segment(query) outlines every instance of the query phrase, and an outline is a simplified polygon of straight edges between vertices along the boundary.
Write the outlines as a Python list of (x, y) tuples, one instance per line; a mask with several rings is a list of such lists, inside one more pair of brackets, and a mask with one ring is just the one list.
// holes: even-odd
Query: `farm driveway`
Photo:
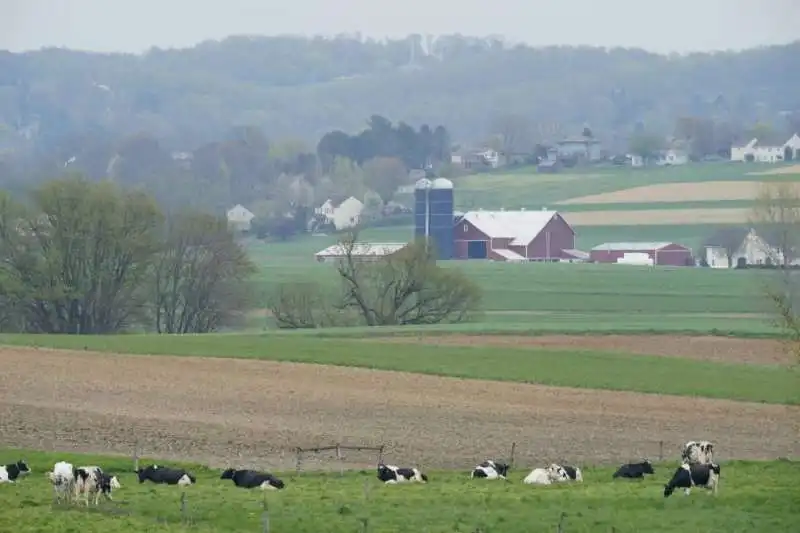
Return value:
[[(583, 464), (659, 456), (659, 440), (663, 440), (665, 455), (675, 458), (683, 441), (703, 437), (719, 442), (719, 458), (770, 458), (799, 455), (800, 446), (797, 438), (799, 407), (467, 380), (371, 370), (245, 360), (159, 356), (134, 356), (0, 347), (0, 432), (4, 445), (129, 454), (138, 438), (145, 454), (162, 458), (199, 461), (218, 466), (234, 461), (237, 465), (281, 469), (294, 467), (292, 447), (335, 443), (388, 444), (387, 460), (430, 468), (467, 468), (489, 456), (505, 456), (512, 441), (518, 442), (517, 459), (522, 468), (554, 460), (568, 460)], [(349, 455), (346, 466), (370, 467), (375, 455)]]
[(784, 365), (793, 363), (793, 356), (787, 352), (779, 341), (762, 339), (746, 339), (711, 336), (655, 335), (594, 335), (590, 336), (576, 335), (514, 336), (498, 335), (447, 335), (442, 336), (408, 337), (404, 336), (366, 339), (366, 342), (383, 342), (467, 346), (494, 346), (575, 350), (592, 350), (675, 357), (707, 361), (767, 365)]

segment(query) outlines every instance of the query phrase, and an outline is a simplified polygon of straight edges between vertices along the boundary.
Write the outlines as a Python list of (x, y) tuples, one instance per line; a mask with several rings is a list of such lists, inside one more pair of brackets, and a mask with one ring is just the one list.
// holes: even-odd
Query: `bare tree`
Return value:
[(478, 286), (458, 270), (442, 268), (436, 264), (431, 248), (423, 241), (416, 241), (396, 252), (371, 260), (363, 260), (366, 245), (357, 242), (357, 232), (353, 232), (341, 241), (342, 256), (337, 265), (337, 271), (342, 282), (342, 301), (339, 307), (356, 311), (368, 326), (422, 324), (465, 321), (478, 307), (481, 300), (481, 292)]
[(481, 290), (458, 270), (437, 266), (429, 247), (423, 242), (415, 242), (390, 255), (370, 254), (371, 244), (357, 242), (358, 231), (353, 231), (338, 243), (340, 255), (335, 268), (340, 282), (338, 293), (326, 292), (322, 286), (314, 282), (281, 284), (274, 294), (271, 303), (271, 310), (278, 327), (295, 329), (330, 326), (363, 325), (369, 326), (427, 324), (466, 321), (478, 309), (481, 299)]
[(787, 266), (800, 257), (800, 189), (796, 183), (785, 181), (762, 184), (757, 200), (754, 212), (755, 224), (760, 232), (775, 247), (771, 251), (771, 259), (774, 264)]
[(800, 307), (800, 273), (792, 268), (800, 253), (800, 189), (790, 181), (763, 184), (754, 213), (755, 222), (768, 233), (775, 249), (772, 253), (773, 264), (778, 266), (777, 275), (767, 280), (764, 292), (771, 304), (776, 317), (777, 324), (785, 333), (789, 350), (800, 360), (800, 318), (798, 314)]
[(245, 251), (234, 239), (225, 219), (202, 213), (187, 212), (178, 214), (168, 221), (166, 241), (153, 269), (153, 313), (157, 331), (161, 333), (200, 333), (213, 331), (226, 324), (237, 315), (245, 298), (246, 280), (255, 270)]
[(534, 143), (532, 139), (531, 124), (528, 119), (519, 115), (509, 114), (496, 117), (493, 121), (491, 128), (492, 134), (497, 136), (500, 150), (507, 154), (520, 153), (526, 153), (533, 147)]

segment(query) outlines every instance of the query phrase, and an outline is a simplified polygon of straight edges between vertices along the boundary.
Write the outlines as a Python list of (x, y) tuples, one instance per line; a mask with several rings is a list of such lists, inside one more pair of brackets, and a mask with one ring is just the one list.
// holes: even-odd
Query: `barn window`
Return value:
[(463, 232), (466, 233), (468, 232), (468, 226), (469, 225), (465, 224), (463, 226)]

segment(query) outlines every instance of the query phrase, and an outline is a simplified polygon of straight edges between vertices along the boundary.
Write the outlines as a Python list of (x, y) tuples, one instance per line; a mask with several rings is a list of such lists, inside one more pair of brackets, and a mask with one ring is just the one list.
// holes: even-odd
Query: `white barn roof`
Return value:
[[(354, 243), (352, 249), (351, 254), (358, 257), (375, 256), (385, 256), (396, 252), (407, 246), (407, 243)], [(346, 251), (344, 247), (340, 244), (335, 244), (316, 253), (315, 257), (341, 257), (345, 255)]]
[(671, 242), (611, 242), (609, 243), (603, 243), (592, 248), (593, 251), (615, 250), (616, 251), (645, 251), (658, 250), (671, 245), (676, 244)]
[(465, 214), (462, 221), (468, 222), (476, 228), (491, 238), (512, 238), (511, 245), (520, 246), (527, 246), (558, 213), (555, 211), (543, 210), (541, 211), (471, 211)]

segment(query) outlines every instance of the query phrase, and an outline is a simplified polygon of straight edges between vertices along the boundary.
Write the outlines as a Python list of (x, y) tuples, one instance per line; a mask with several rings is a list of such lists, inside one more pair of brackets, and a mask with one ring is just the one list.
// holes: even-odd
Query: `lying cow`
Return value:
[(708, 441), (690, 441), (685, 444), (681, 454), (682, 462), (692, 464), (690, 463), (711, 464), (713, 461), (713, 444)]
[(220, 479), (231, 479), (236, 487), (247, 488), (259, 488), (263, 490), (277, 490), (282, 489), (286, 486), (283, 481), (268, 473), (263, 473), (251, 470), (243, 470), (227, 469), (222, 474)]
[(533, 470), (524, 478), (523, 483), (525, 484), (548, 485), (552, 484), (553, 480), (548, 469), (542, 468), (537, 468)]
[(510, 468), (509, 465), (491, 460), (488, 460), (475, 467), (471, 473), (471, 478), (482, 478), (491, 480), (496, 479), (506, 479), (506, 477)]
[(196, 483), (196, 478), (191, 474), (182, 469), (176, 469), (155, 465), (151, 465), (135, 471), (138, 476), (140, 484), (148, 480), (157, 484), (163, 484), (185, 486)]
[(417, 468), (403, 468), (392, 465), (382, 464), (378, 466), (377, 473), (377, 478), (387, 484), (391, 484), (409, 482), (414, 482), (427, 483), (428, 477)]
[(664, 487), (664, 498), (668, 497), (673, 493), (676, 488), (683, 488), (686, 495), (690, 494), (691, 488), (696, 486), (705, 488), (711, 490), (713, 494), (717, 493), (720, 475), (720, 466), (714, 463), (708, 464), (693, 463), (691, 464), (684, 463), (676, 469), (672, 478)]
[(583, 482), (582, 475), (580, 468), (565, 465), (561, 465), (553, 463), (547, 469), (551, 478), (555, 481), (559, 482), (574, 481)]
[(53, 486), (55, 495), (55, 499), (57, 503), (63, 499), (69, 502), (71, 499), (75, 483), (76, 475), (76, 469), (72, 464), (64, 461), (60, 461), (55, 464), (53, 470), (47, 473), (47, 476)]
[(17, 479), (30, 473), (30, 469), (25, 461), (20, 460), (19, 462), (4, 465), (0, 465), (0, 484), (5, 483), (15, 483)]
[(117, 476), (106, 474), (99, 466), (80, 466), (75, 471), (75, 494), (76, 498), (82, 495), (87, 508), (89, 504), (89, 495), (94, 495), (94, 506), (99, 505), (99, 500), (101, 495), (108, 499), (113, 501), (112, 494), (112, 490), (121, 488)]
[(631, 463), (620, 466), (616, 472), (612, 476), (613, 479), (620, 478), (643, 479), (645, 474), (654, 474), (654, 470), (651, 463), (647, 460), (639, 463)]

